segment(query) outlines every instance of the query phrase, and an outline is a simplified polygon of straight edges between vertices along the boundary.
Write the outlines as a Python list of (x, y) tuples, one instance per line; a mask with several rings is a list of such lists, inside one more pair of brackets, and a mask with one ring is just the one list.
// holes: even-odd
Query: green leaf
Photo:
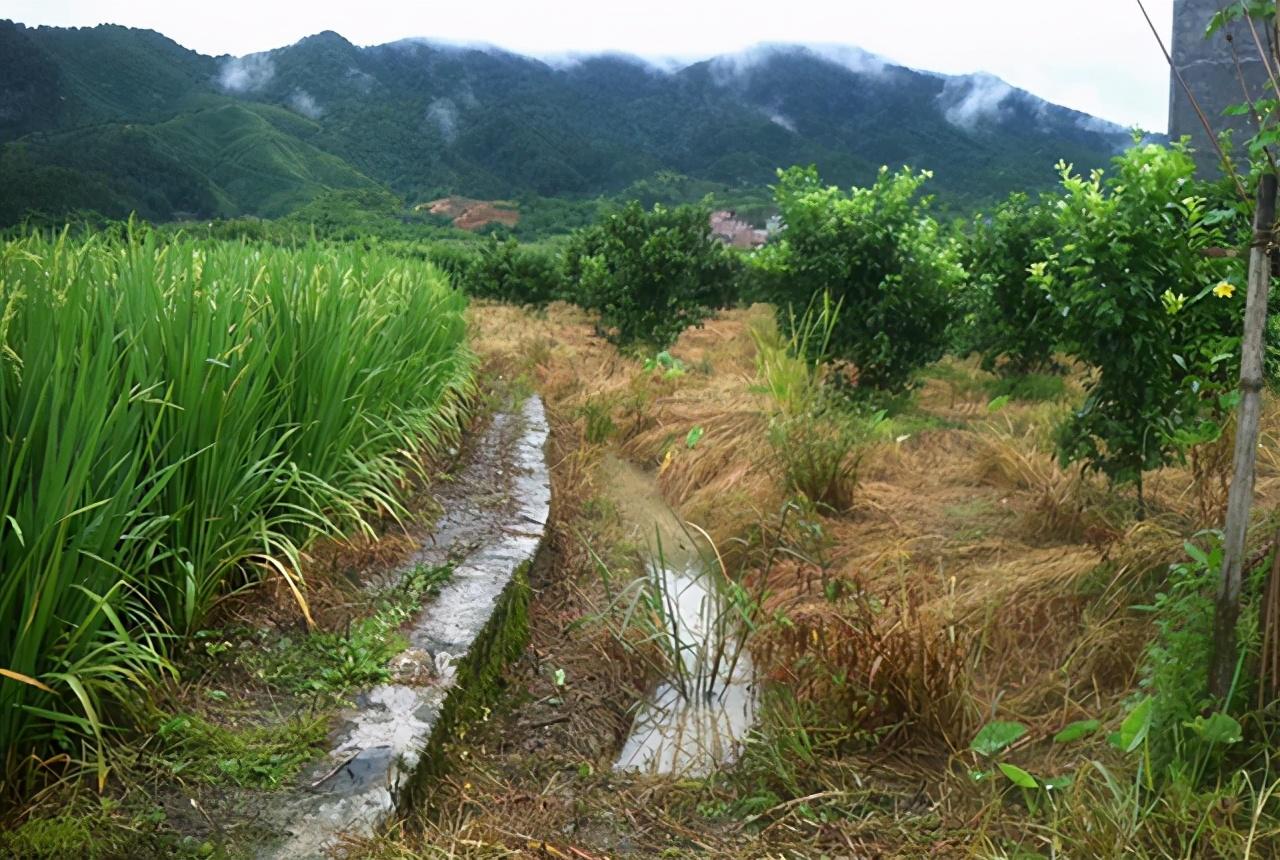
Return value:
[(1101, 723), (1095, 719), (1072, 722), (1054, 735), (1053, 741), (1060, 744), (1071, 743), (1097, 731)]
[(553, 676), (555, 685), (558, 687), (564, 686), (566, 681), (566, 674), (564, 668), (557, 668), (554, 672)]
[(1004, 408), (1011, 401), (1011, 395), (1001, 395), (991, 400), (988, 405), (988, 411), (992, 413), (997, 412)]
[(1011, 722), (994, 721), (984, 726), (973, 739), (970, 745), (970, 749), (983, 756), (991, 757), (1006, 749), (1027, 733), (1027, 727), (1019, 722)]
[(1120, 730), (1110, 737), (1112, 744), (1127, 753), (1132, 752), (1138, 748), (1146, 739), (1151, 725), (1153, 700), (1150, 696), (1142, 700), (1130, 713), (1121, 725)]
[(688, 449), (694, 449), (704, 435), (704, 428), (700, 426), (695, 426), (687, 434), (685, 442)]
[(1069, 787), (1073, 784), (1073, 777), (1069, 774), (1063, 774), (1049, 779), (1042, 780), (1042, 786), (1047, 791), (1062, 791)]
[(1193, 721), (1184, 724), (1195, 732), (1201, 739), (1210, 744), (1218, 744), (1231, 745), (1238, 743), (1243, 739), (1243, 731), (1239, 722), (1225, 713), (1216, 712), (1207, 718), (1199, 716)]
[(997, 765), (1003, 774), (1012, 782), (1019, 787), (1027, 789), (1034, 789), (1040, 786), (1037, 780), (1028, 772), (1014, 765), (1002, 762)]

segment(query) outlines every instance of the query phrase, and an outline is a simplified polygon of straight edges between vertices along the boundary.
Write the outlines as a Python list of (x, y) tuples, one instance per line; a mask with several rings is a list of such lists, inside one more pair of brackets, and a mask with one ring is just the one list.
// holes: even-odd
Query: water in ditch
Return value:
[(752, 662), (743, 640), (740, 616), (727, 595), (714, 553), (699, 536), (684, 527), (663, 500), (651, 477), (622, 461), (613, 460), (605, 465), (622, 501), (620, 507), (623, 518), (639, 531), (647, 529), (655, 549), (642, 585), (656, 622), (652, 634), (666, 655), (669, 673), (638, 706), (630, 732), (615, 763), (616, 770), (699, 777), (735, 760), (743, 740), (755, 721), (756, 683)]
[(668, 602), (667, 645), (678, 658), (671, 677), (659, 683), (636, 713), (632, 728), (615, 765), (615, 769), (703, 777), (735, 758), (742, 741), (754, 722), (756, 701), (753, 665), (736, 626), (726, 614), (732, 614), (711, 574), (694, 570), (676, 571), (659, 567), (653, 574)]

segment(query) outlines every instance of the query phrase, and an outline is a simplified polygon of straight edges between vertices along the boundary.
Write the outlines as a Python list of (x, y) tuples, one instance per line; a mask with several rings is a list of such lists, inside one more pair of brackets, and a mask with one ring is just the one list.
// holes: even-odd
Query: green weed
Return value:
[(260, 679), (285, 692), (337, 699), (353, 691), (385, 682), (391, 677), (388, 662), (409, 645), (398, 629), (420, 610), (424, 599), (435, 592), (451, 575), (451, 568), (418, 566), (397, 586), (382, 596), (374, 613), (351, 624), (345, 632), (319, 632), (300, 637), (279, 639), (269, 651), (253, 652), (241, 658), (249, 670)]
[(149, 762), (157, 772), (185, 781), (189, 780), (211, 785), (232, 784), (246, 788), (273, 789), (285, 785), (310, 761), (325, 748), (328, 721), (322, 716), (298, 716), (282, 724), (265, 724), (236, 729), (225, 728), (195, 714), (178, 714), (165, 719), (157, 726)]

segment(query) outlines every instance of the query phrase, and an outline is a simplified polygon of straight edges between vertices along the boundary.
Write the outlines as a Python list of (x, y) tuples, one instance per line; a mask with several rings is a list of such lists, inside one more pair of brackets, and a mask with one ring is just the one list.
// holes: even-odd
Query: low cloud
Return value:
[(1085, 114), (1078, 117), (1076, 122), (1077, 126), (1086, 131), (1104, 135), (1129, 135), (1129, 130), (1120, 125), (1098, 117)]
[(323, 116), (324, 111), (312, 96), (304, 90), (298, 89), (288, 98), (288, 105), (296, 112), (313, 120), (318, 120)]
[(793, 133), (797, 133), (797, 128), (793, 120), (778, 111), (768, 111), (767, 116), (771, 122)]
[(623, 62), (654, 75), (669, 75), (686, 67), (691, 64), (689, 60), (670, 57), (651, 57), (616, 51), (603, 51), (601, 52), (566, 52), (539, 54), (534, 57), (556, 71), (567, 71), (593, 60), (605, 59)]
[(971, 131), (985, 123), (998, 122), (1006, 116), (1005, 102), (1015, 91), (1013, 87), (996, 77), (985, 72), (969, 76), (948, 78), (938, 99), (943, 109), (946, 120), (954, 126)]
[(453, 100), (448, 98), (434, 100), (429, 106), (426, 113), (426, 121), (438, 131), (447, 144), (451, 144), (456, 140), (458, 132), (458, 109)]
[(354, 67), (349, 67), (347, 73), (347, 77), (359, 90), (363, 94), (367, 94), (372, 90), (375, 80), (373, 76)]
[(218, 84), (224, 91), (232, 93), (246, 93), (260, 91), (271, 81), (275, 74), (274, 64), (269, 54), (259, 53), (237, 58), (231, 57), (223, 61), (218, 77)]
[(711, 59), (711, 74), (718, 85), (725, 86), (746, 75), (778, 56), (808, 55), (832, 64), (840, 66), (856, 74), (878, 76), (884, 72), (887, 64), (884, 59), (859, 48), (839, 45), (762, 43), (737, 53), (721, 55)]

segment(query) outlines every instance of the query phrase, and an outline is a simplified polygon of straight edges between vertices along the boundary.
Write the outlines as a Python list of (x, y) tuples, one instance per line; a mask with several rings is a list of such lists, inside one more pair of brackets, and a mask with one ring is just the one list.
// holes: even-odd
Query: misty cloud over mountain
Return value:
[(115, 212), (134, 208), (155, 218), (175, 213), (276, 215), (326, 188), (386, 187), (411, 203), (452, 192), (482, 198), (611, 196), (660, 173), (726, 189), (766, 186), (781, 166), (813, 163), (835, 185), (868, 182), (882, 163), (933, 169), (931, 191), (959, 207), (999, 197), (1013, 189), (1051, 185), (1060, 157), (1082, 167), (1101, 166), (1130, 139), (1122, 128), (1037, 98), (990, 75), (947, 76), (906, 68), (854, 47), (774, 44), (698, 61), (652, 60), (613, 54), (534, 59), (483, 45), (456, 45), (415, 38), (362, 49), (333, 32), (320, 33), (283, 48), (242, 57), (209, 57), (186, 49), (157, 33), (111, 26), (67, 29), (0, 24), (0, 146), (27, 171), (73, 171), (90, 199), (67, 200)]

